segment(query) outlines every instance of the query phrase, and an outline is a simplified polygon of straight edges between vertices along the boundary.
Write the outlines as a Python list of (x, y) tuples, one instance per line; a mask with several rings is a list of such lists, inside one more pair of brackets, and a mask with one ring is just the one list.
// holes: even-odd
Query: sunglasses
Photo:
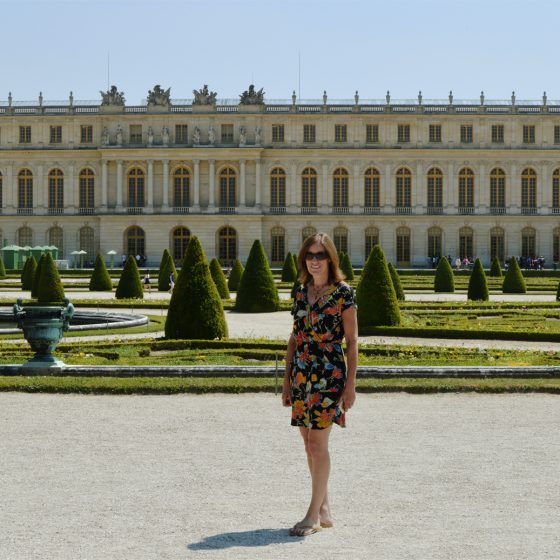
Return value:
[(328, 255), (327, 252), (323, 251), (319, 252), (314, 252), (308, 251), (305, 256), (305, 260), (307, 261), (311, 261), (314, 259), (321, 261), (328, 259)]

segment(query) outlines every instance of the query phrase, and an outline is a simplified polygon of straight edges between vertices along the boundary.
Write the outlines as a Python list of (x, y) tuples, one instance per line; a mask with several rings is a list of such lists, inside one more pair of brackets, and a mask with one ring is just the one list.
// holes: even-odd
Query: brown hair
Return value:
[(340, 270), (338, 253), (332, 239), (325, 233), (317, 233), (306, 238), (303, 243), (298, 255), (298, 262), (299, 272), (298, 279), (302, 284), (306, 285), (311, 283), (313, 279), (312, 275), (308, 271), (305, 257), (310, 247), (315, 243), (320, 243), (324, 248), (328, 255), (329, 263), (329, 271), (328, 280), (330, 284), (339, 282), (345, 279), (344, 273)]

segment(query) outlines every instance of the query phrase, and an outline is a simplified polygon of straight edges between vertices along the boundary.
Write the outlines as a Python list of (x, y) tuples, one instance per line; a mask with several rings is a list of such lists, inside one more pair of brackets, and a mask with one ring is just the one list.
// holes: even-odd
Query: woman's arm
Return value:
[(291, 406), (291, 397), (290, 378), (292, 361), (296, 347), (296, 343), (293, 334), (291, 332), (288, 342), (286, 354), (285, 359), (285, 372), (284, 376), (282, 398), (282, 402), (284, 406)]
[(356, 307), (351, 307), (342, 312), (343, 325), (344, 329), (347, 353), (347, 375), (346, 384), (341, 399), (344, 409), (348, 410), (354, 405), (355, 397), (356, 375), (358, 360), (358, 338), (357, 311)]

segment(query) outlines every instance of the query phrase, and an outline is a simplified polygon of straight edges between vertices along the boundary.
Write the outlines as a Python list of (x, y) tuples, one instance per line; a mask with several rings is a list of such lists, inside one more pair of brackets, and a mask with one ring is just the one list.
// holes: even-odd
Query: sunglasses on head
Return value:
[(311, 261), (314, 259), (321, 261), (328, 259), (328, 255), (326, 251), (314, 252), (308, 251), (305, 256), (306, 261)]

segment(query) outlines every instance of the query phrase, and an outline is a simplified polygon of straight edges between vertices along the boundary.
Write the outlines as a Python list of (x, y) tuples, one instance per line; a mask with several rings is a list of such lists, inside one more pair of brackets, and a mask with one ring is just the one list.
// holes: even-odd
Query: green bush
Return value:
[(210, 263), (210, 270), (211, 276), (215, 284), (221, 299), (229, 299), (230, 295), (225, 277), (221, 266), (219, 262), (216, 258), (213, 258)]
[(299, 267), (297, 259), (297, 256), (294, 252), (292, 255), (293, 262), (294, 260), (294, 264), (296, 271), (296, 275), (299, 274)]
[(279, 298), (278, 291), (273, 278), (263, 246), (260, 240), (255, 240), (252, 247), (238, 288), (235, 307), (236, 312), (256, 313), (277, 311), (279, 305)]
[(405, 295), (400, 279), (399, 275), (397, 271), (393, 265), (389, 261), (388, 267), (391, 278), (396, 295), (398, 301), (405, 301)]
[(31, 298), (38, 298), (38, 288), (40, 279), (41, 271), (43, 265), (45, 260), (45, 255), (46, 254), (42, 253), (37, 265), (37, 268), (34, 275), (33, 280), (31, 291)]
[(496, 255), (492, 261), (489, 273), (490, 278), (491, 277), (502, 277), (503, 275), (500, 262), (497, 256)]
[(121, 299), (134, 298), (143, 299), (143, 289), (138, 268), (135, 257), (129, 254), (119, 280), (115, 295), (116, 299)]
[(502, 288), (503, 293), (514, 293), (512, 294), (526, 293), (526, 285), (524, 277), (515, 257), (512, 256), (509, 262), (509, 266), (503, 281)]
[(354, 280), (354, 273), (350, 259), (349, 255), (343, 251), (341, 254), (340, 267), (346, 278), (347, 282)]
[(452, 293), (455, 291), (454, 284), (454, 277), (452, 268), (446, 257), (442, 256), (440, 259), (435, 273), (434, 284), (434, 290), (436, 293), (443, 292)]
[(36, 272), (38, 266), (37, 262), (33, 256), (27, 258), (24, 264), (24, 267), (22, 271), (21, 276), (22, 290), (32, 290), (34, 280)]
[(113, 287), (111, 279), (106, 267), (103, 257), (98, 253), (95, 261), (94, 270), (90, 279), (89, 288), (90, 291), (112, 291)]
[(291, 253), (288, 251), (284, 262), (281, 277), (282, 282), (294, 282), (297, 277), (297, 271), (294, 260)]
[(46, 253), (41, 259), (44, 263), (40, 267), (40, 272), (37, 291), (37, 299), (39, 303), (58, 304), (62, 304), (64, 300), (64, 292), (58, 271), (52, 256), (50, 253)]
[(556, 296), (556, 301), (560, 301), (560, 282), (558, 285)]
[(158, 275), (158, 291), (169, 291), (171, 286), (170, 282), (171, 274), (173, 274), (174, 283), (177, 279), (177, 272), (175, 266), (174, 261), (171, 255), (166, 248), (163, 253), (162, 258), (160, 264)]
[(228, 331), (220, 295), (212, 278), (207, 260), (199, 240), (196, 236), (192, 236), (187, 247), (181, 271), (178, 277), (170, 302), (165, 325), (165, 332), (166, 338), (175, 339), (211, 339), (227, 337)]
[(239, 259), (236, 259), (231, 270), (228, 281), (228, 287), (230, 291), (238, 291), (240, 281), (244, 271), (244, 268)]
[(468, 291), (468, 299), (476, 301), (489, 301), (489, 294), (486, 276), (480, 260), (481, 259), (477, 258), (469, 280)]
[(360, 278), (357, 290), (358, 318), (359, 329), (374, 326), (400, 326), (401, 318), (400, 311), (395, 291), (383, 251), (377, 244), (372, 250), (367, 260)]
[(0, 257), (0, 278), (5, 278), (6, 276), (6, 272), (3, 260), (1, 254)]

